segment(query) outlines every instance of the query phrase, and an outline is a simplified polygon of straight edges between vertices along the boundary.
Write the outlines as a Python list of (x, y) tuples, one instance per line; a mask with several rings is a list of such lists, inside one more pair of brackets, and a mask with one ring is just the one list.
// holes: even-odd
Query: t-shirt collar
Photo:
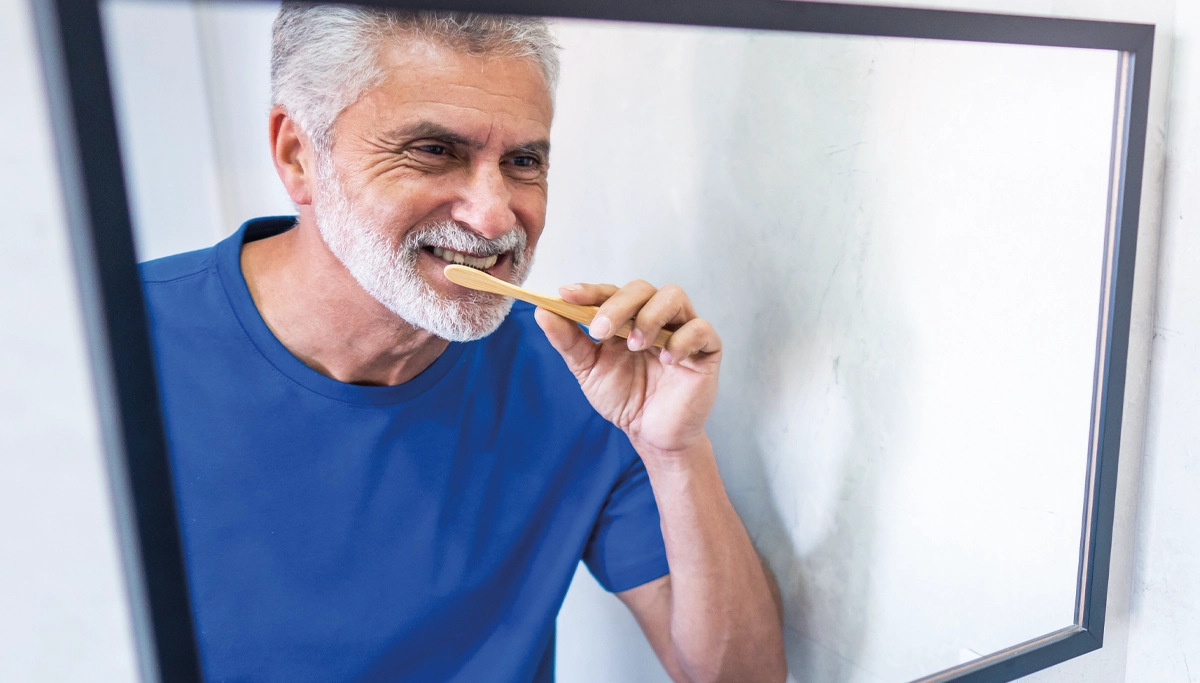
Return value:
[(234, 313), (242, 327), (259, 352), (281, 373), (296, 383), (316, 393), (341, 402), (368, 405), (390, 405), (413, 399), (439, 382), (456, 363), (469, 343), (451, 342), (443, 353), (427, 368), (411, 380), (396, 386), (367, 386), (345, 383), (326, 376), (306, 365), (292, 354), (272, 333), (253, 302), (241, 268), (241, 249), (243, 244), (283, 233), (296, 225), (296, 216), (273, 216), (249, 220), (216, 247), (216, 262), (219, 276)]

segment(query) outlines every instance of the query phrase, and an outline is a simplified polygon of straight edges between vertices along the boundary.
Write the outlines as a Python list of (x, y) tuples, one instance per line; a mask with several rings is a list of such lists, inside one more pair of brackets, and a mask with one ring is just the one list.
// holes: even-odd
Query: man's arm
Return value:
[(671, 574), (618, 594), (637, 620), (672, 679), (680, 683), (699, 681), (783, 681), (786, 677), (782, 638), (782, 608), (773, 576), (758, 557), (721, 483), (710, 447), (679, 461), (682, 466), (648, 471), (659, 509)]
[[(667, 669), (676, 681), (784, 681), (786, 673), (780, 614), (769, 578), (723, 488), (710, 442), (704, 428), (715, 401), (722, 343), (712, 326), (696, 315), (686, 295), (677, 286), (657, 289), (640, 280), (620, 288), (610, 285), (577, 285), (559, 290), (570, 303), (599, 305), (600, 309), (589, 330), (597, 343), (573, 323), (539, 308), (536, 320), (567, 363), (595, 410), (627, 434), (646, 468), (659, 510), (671, 575), (621, 594), (636, 616)], [(661, 353), (647, 343), (666, 325), (677, 327)], [(626, 322), (634, 323), (628, 341), (613, 335)]]

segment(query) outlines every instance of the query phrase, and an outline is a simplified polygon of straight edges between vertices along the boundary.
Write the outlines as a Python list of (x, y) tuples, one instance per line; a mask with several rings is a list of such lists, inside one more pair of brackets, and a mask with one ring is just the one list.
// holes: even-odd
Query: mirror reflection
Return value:
[[(104, 13), (124, 153), (154, 335), (202, 657), (209, 680), (672, 681), (723, 673), (729, 680), (912, 681), (1073, 624), (1113, 132), (1114, 52), (584, 21), (443, 17), (296, 9), (277, 25), (278, 4), (177, 4), (108, 0)], [(606, 314), (589, 339), (573, 322), (445, 281), (441, 268), (454, 261)], [(660, 328), (673, 332), (665, 352), (646, 343)], [(634, 341), (611, 335), (634, 318)]]

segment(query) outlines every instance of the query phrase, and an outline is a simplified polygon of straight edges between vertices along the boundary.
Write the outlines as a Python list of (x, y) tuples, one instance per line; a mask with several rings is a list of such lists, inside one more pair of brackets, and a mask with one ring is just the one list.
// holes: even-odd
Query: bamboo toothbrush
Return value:
[[(512, 297), (546, 309), (560, 316), (584, 325), (589, 325), (599, 309), (595, 306), (572, 304), (564, 301), (560, 298), (543, 296), (496, 278), (483, 271), (463, 265), (452, 264), (445, 267), (444, 274), (451, 281), (461, 286), (476, 290)], [(663, 348), (672, 335), (671, 330), (662, 329), (658, 333), (652, 346)], [(626, 339), (632, 328), (632, 321), (626, 323), (614, 334)]]

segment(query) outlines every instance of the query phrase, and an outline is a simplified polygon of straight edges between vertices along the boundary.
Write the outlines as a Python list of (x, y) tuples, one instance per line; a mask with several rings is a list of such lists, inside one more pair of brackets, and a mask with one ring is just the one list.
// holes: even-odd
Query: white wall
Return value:
[[(1135, 541), (1145, 534), (1146, 520), (1139, 516), (1139, 503), (1153, 505), (1151, 491), (1142, 502), (1142, 456), (1146, 436), (1151, 386), (1152, 348), (1160, 282), (1158, 277), (1159, 229), (1164, 188), (1164, 160), (1169, 148), (1181, 156), (1187, 149), (1176, 145), (1181, 130), (1196, 131), (1197, 120), (1175, 121), (1169, 141), (1167, 131), (1167, 94), (1181, 82), (1171, 74), (1177, 6), (1181, 17), (1193, 14), (1195, 0), (898, 0), (884, 4), (1032, 14), (1156, 24), (1155, 51), (1130, 340), (1128, 369), (1104, 647), (1022, 680), (1041, 683), (1191, 682), (1192, 678), (1137, 676), (1143, 669), (1126, 675), (1126, 662), (1138, 659), (1142, 654), (1130, 650), (1131, 589), (1134, 585)], [(1181, 642), (1200, 642), (1200, 630), (1180, 631)], [(1181, 572), (1170, 575), (1169, 584), (1195, 580)], [(1183, 601), (1178, 611), (1200, 611), (1200, 603)], [(1185, 26), (1181, 32), (1184, 41), (1195, 40), (1196, 28)], [(1163, 652), (1147, 649), (1146, 654), (1180, 653), (1180, 649), (1165, 643)], [(1139, 635), (1134, 647), (1147, 648), (1147, 639)], [(1163, 297), (1177, 284), (1163, 282)], [(1163, 477), (1176, 476), (1170, 470)]]
[(52, 150), (42, 78), (36, 59), (29, 6), (22, 0), (0, 0), (0, 204), (4, 213), (0, 228), (0, 681), (25, 683), (131, 681), (136, 674), (130, 619), (118, 563), (113, 517), (103, 462), (75, 281), (73, 276)]
[[(786, 637), (793, 676), (800, 681), (892, 681), (913, 679), (1063, 627), (1072, 623), (1108, 164), (1115, 54), (1089, 51), (566, 22), (557, 28), (565, 52), (555, 125), (549, 217), (530, 286), (546, 292), (574, 279), (624, 282), (635, 277), (681, 284), (726, 340), (721, 394), (710, 427), (727, 487), (749, 531), (776, 571), (787, 606)], [(560, 619), (559, 673), (568, 681), (607, 681), (658, 669), (644, 648), (594, 637), (628, 622), (621, 605), (578, 581)]]
[(1200, 151), (1200, 3), (1182, 0), (1177, 7), (1168, 135), (1167, 163), (1159, 270), (1159, 304), (1154, 330), (1154, 352), (1140, 509), (1126, 681), (1192, 682), (1200, 679)]
[(208, 88), (196, 8), (188, 3), (139, 2), (135, 3), (105, 3), (103, 17), (112, 67), (111, 71), (121, 137), (123, 160), (133, 181), (128, 184), (139, 258), (144, 259), (203, 248), (235, 229), (225, 227), (223, 191), (234, 184), (233, 174), (218, 167), (210, 93), (223, 91)]

